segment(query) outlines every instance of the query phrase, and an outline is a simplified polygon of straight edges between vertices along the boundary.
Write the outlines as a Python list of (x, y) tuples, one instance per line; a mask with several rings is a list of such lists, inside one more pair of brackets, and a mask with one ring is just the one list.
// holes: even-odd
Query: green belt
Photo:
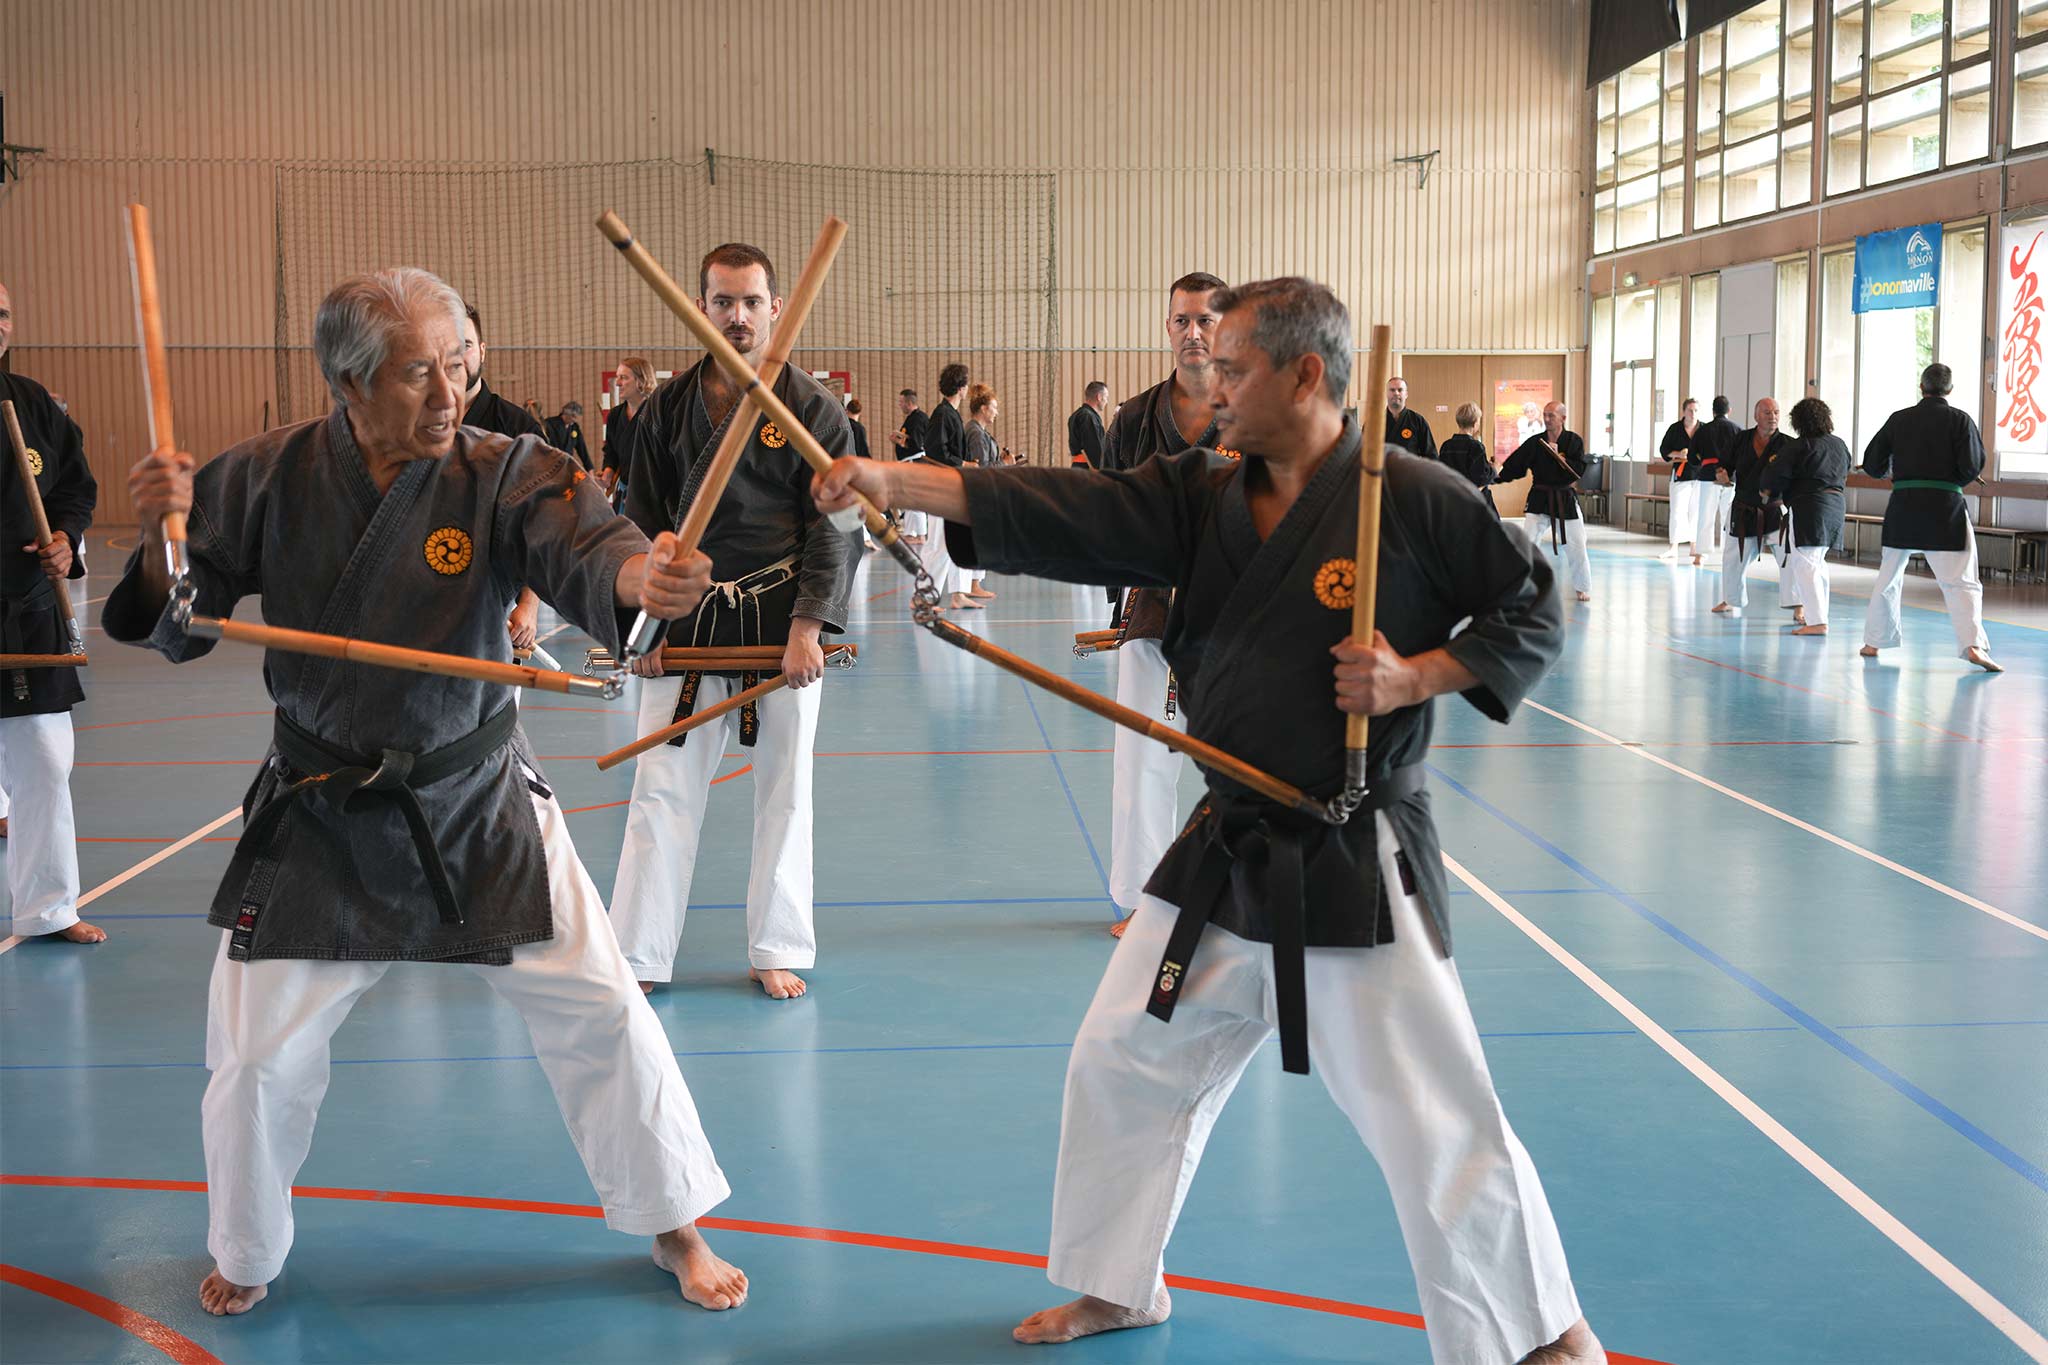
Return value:
[(1956, 483), (1936, 480), (1914, 479), (1896, 480), (1891, 484), (1894, 491), (1909, 489), (1924, 489), (1941, 490), (1960, 495), (1963, 490), (1962, 485)]

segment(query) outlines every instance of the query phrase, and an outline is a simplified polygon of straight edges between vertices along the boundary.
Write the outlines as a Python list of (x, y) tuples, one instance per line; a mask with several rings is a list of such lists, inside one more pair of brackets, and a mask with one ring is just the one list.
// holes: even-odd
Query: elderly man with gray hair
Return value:
[[(221, 934), (209, 995), (204, 1133), (214, 1268), (199, 1293), (214, 1315), (246, 1313), (280, 1272), (293, 1239), (291, 1184), (307, 1154), (329, 1071), (329, 1040), (356, 1002), (398, 961), (460, 963), (477, 971), (521, 1016), (613, 1229), (655, 1238), (654, 1257), (694, 1303), (721, 1310), (745, 1300), (746, 1277), (710, 1252), (694, 1222), (729, 1193), (662, 1029), (637, 987), (503, 685), (269, 651), (263, 673), (277, 709), (273, 742), (246, 800), (247, 824), (208, 915)], [(443, 282), (421, 269), (395, 269), (347, 279), (330, 292), (315, 317), (314, 351), (336, 402), (331, 414), (250, 438), (196, 470), (190, 454), (150, 454), (129, 477), (144, 537), (103, 611), (108, 634), (182, 662), (206, 654), (213, 642), (187, 635), (168, 603), (160, 519), (187, 512), (195, 611), (220, 617), (258, 591), (268, 623), (506, 662), (505, 615), (519, 586), (531, 583), (577, 625), (617, 650), (622, 608), (671, 619), (691, 611), (709, 588), (710, 563), (665, 534), (651, 545), (564, 456), (533, 435), (509, 437), (463, 426), (463, 304)]]

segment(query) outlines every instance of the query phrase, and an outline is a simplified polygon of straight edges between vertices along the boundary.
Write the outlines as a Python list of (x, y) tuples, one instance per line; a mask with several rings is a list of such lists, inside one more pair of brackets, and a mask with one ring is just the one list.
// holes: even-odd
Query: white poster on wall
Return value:
[(2048, 476), (2048, 356), (2044, 356), (2044, 332), (2048, 332), (2048, 296), (2043, 293), (2044, 276), (2048, 276), (2048, 216), (2008, 223), (2003, 230), (2004, 259), (1999, 263), (1998, 364), (1995, 427), (1992, 436), (2000, 476)]

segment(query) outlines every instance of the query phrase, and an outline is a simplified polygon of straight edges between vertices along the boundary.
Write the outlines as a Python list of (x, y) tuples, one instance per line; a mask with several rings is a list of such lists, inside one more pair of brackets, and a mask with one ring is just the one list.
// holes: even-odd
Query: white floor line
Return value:
[(2048, 928), (2013, 914), (1807, 822), (1640, 747), (1628, 744), (1590, 724), (1533, 701), (1524, 701), (1526, 705), (1600, 739), (1633, 756), (1666, 769), (1929, 888), (2044, 941), (2048, 941)]
[(2048, 1365), (2048, 1338), (1972, 1279), (1627, 998), (1447, 854), (1441, 855), (1445, 868), (1492, 907), (1852, 1209), (1947, 1287), (2033, 1360)]
[[(192, 845), (242, 813), (238, 805), (196, 830), (80, 896), (77, 905), (81, 910), (97, 898), (117, 888)], [(0, 941), (0, 954), (6, 953), (24, 941), (23, 936), (12, 936)]]

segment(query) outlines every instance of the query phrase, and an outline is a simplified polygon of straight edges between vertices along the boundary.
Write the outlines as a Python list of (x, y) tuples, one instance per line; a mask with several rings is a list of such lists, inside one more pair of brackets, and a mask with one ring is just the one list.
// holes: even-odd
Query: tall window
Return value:
[(1594, 233), (1595, 254), (1682, 234), (1685, 85), (1682, 47), (1646, 58), (1599, 85), (1596, 95)]
[(1844, 193), (1984, 158), (1989, 153), (1990, 105), (1990, 0), (1827, 0), (1831, 13), (1827, 130), (1828, 154), (1827, 192)]
[(1776, 272), (1774, 397), (1778, 400), (1782, 413), (1789, 413), (1791, 406), (1805, 395), (1809, 263), (1805, 254), (1777, 262)]
[(2016, 40), (2011, 143), (2014, 149), (2039, 145), (2048, 141), (2048, 0), (2018, 0), (2015, 32)]
[[(1658, 286), (1654, 379), (1656, 425), (1660, 428), (1678, 419), (1683, 396), (1678, 391), (1680, 383), (1681, 321), (1682, 280), (1673, 279)], [(1639, 458), (1648, 458), (1654, 451), (1637, 453)]]
[(1589, 406), (1592, 410), (1587, 416), (1585, 432), (1592, 451), (1603, 454), (1613, 449), (1612, 408), (1612, 344), (1614, 305), (1611, 296), (1594, 300), (1589, 353)]
[(1694, 228), (1704, 228), (1807, 202), (1811, 195), (1813, 132), (1813, 72), (1815, 32), (1812, 0), (1769, 0), (1699, 35), (1699, 93), (1694, 180)]
[(1838, 430), (1859, 454), (1892, 411), (1909, 405), (1917, 395), (1919, 372), (1937, 359), (1950, 366), (1954, 375), (1953, 403), (1976, 416), (1981, 402), (1987, 227), (1982, 220), (1945, 228), (1937, 305), (1931, 308), (1882, 310), (1853, 314), (1853, 248), (1827, 252), (1822, 259), (1821, 352), (1819, 394), (1835, 411)]
[(1718, 274), (1709, 274), (1692, 278), (1691, 335), (1684, 396), (1698, 399), (1704, 411), (1717, 391), (1719, 350)]

